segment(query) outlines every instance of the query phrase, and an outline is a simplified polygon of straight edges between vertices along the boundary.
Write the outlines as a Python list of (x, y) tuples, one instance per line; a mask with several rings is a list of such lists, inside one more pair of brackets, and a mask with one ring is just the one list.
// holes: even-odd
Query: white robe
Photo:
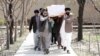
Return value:
[(60, 31), (61, 38), (61, 42), (62, 46), (67, 47), (67, 49), (70, 49), (71, 47), (71, 42), (72, 36), (72, 32), (69, 33), (65, 32), (65, 20), (63, 18), (63, 20)]
[(65, 40), (64, 39), (66, 35), (65, 34), (65, 20), (63, 20), (60, 31), (61, 39), (62, 41), (61, 43), (64, 47), (65, 42), (64, 44)]

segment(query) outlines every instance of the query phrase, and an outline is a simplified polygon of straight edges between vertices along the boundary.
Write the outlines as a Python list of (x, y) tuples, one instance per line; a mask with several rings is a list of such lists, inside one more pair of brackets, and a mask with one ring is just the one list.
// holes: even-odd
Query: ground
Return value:
[(52, 45), (50, 48), (50, 53), (48, 55), (44, 55), (42, 51), (34, 51), (34, 43), (33, 38), (34, 40), (33, 36), (32, 32), (30, 33), (29, 34), (26, 39), (21, 46), (17, 52), (14, 56), (77, 56), (73, 50), (74, 49), (69, 49), (71, 50), (71, 54), (66, 54), (68, 53), (62, 50), (63, 49), (59, 49), (58, 50), (57, 45)]
[[(74, 29), (73, 34), (72, 49), (73, 51), (74, 49), (74, 51), (77, 55), (78, 56), (97, 56), (98, 54), (98, 46), (97, 41), (98, 39), (100, 41), (100, 33), (100, 29), (83, 29), (83, 38), (85, 39), (80, 42), (76, 42), (75, 39), (76, 37), (77, 39), (77, 29)], [(13, 55), (17, 56), (21, 55), (22, 56), (33, 55), (37, 55), (38, 53), (38, 56), (39, 56), (39, 54), (43, 56), (43, 52), (41, 51), (42, 52), (36, 51), (34, 51), (33, 48), (34, 48), (33, 37), (32, 38), (33, 34), (28, 32), (29, 31), (24, 32), (27, 34), (23, 34), (23, 36), (22, 37), (18, 37), (17, 42), (15, 42), (15, 44), (10, 46), (10, 48), (11, 49), (7, 50), (2, 51), (4, 52), (0, 51), (0, 56), (2, 56), (3, 53), (3, 56), (15, 56)], [(58, 56), (63, 55), (67, 55), (65, 51), (64, 53), (63, 50), (59, 49), (58, 51), (57, 46), (58, 45), (52, 45), (50, 49), (50, 54), (47, 56), (60, 55)], [(100, 42), (99, 43), (99, 44), (100, 45)]]

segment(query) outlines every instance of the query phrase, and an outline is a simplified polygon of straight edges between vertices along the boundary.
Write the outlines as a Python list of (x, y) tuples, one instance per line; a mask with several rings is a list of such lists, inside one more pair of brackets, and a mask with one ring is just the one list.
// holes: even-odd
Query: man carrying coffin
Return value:
[[(67, 51), (67, 53), (70, 54), (70, 50), (71, 46), (72, 35), (73, 27), (72, 28), (73, 24), (73, 20), (74, 20), (73, 16), (70, 11), (72, 10), (69, 8), (65, 8), (65, 13), (63, 17), (63, 24), (62, 22), (61, 31), (63, 31), (59, 33), (61, 33), (62, 42), (63, 48), (64, 46), (64, 51), (68, 50)], [(62, 32), (63, 32), (63, 33), (62, 34)]]
[(65, 6), (63, 5), (52, 5), (47, 7), (48, 9), (49, 17), (51, 17), (53, 19), (54, 23), (53, 27), (52, 28), (52, 35), (51, 42), (55, 44), (56, 44), (57, 41), (58, 43), (58, 48), (62, 47), (61, 42), (60, 29), (62, 22), (63, 15), (65, 11), (64, 12)]

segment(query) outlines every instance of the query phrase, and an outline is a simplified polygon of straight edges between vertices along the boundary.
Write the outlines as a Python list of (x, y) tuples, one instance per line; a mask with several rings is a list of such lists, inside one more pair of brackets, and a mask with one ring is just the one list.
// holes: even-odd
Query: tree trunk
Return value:
[(79, 8), (79, 12), (78, 23), (78, 41), (81, 41), (83, 38), (83, 29), (82, 31), (83, 27), (82, 29), (83, 19), (83, 7), (80, 6)]
[(9, 31), (9, 26), (7, 21), (6, 25), (7, 35), (6, 47), (6, 49), (9, 49), (10, 40)]
[(16, 43), (17, 37), (17, 20), (15, 18), (15, 33), (14, 40)]
[(77, 0), (77, 1), (79, 5), (78, 18), (78, 41), (81, 41), (83, 38), (83, 31), (82, 28), (83, 30), (82, 24), (83, 26), (83, 17), (84, 7), (86, 0)]
[(12, 7), (13, 7), (12, 2), (14, 0), (11, 0), (9, 6), (9, 12), (10, 24), (9, 28), (10, 30), (10, 44), (13, 44), (14, 43), (13, 38), (13, 30), (14, 22), (13, 18)]
[(13, 38), (13, 24), (14, 24), (12, 19), (10, 27), (10, 44), (13, 44), (14, 43)]
[(22, 14), (22, 18), (20, 22), (21, 22), (20, 29), (20, 36), (21, 38), (24, 28), (24, 12), (25, 14), (24, 9), (24, 0), (22, 0), (23, 4)]

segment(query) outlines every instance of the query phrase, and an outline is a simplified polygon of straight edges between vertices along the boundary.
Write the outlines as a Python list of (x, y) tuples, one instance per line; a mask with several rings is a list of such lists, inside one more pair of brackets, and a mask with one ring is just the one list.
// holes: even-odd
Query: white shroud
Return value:
[(65, 13), (64, 8), (65, 10), (65, 5), (50, 5), (52, 6), (48, 6), (47, 8), (49, 16), (50, 17), (60, 16), (64, 14)]

